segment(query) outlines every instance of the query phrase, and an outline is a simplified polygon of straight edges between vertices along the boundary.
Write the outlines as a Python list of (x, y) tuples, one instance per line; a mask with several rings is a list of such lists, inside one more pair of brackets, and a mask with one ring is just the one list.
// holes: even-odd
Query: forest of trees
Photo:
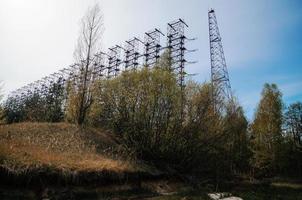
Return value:
[[(211, 93), (211, 84), (188, 81), (183, 96), (175, 75), (168, 70), (159, 68), (153, 69), (144, 68), (140, 70), (125, 72), (116, 78), (97, 81), (91, 86), (91, 104), (87, 110), (86, 117), (81, 125), (105, 128), (112, 131), (119, 137), (131, 156), (137, 159), (152, 163), (160, 167), (172, 168), (182, 173), (193, 173), (197, 175), (207, 175), (218, 180), (240, 174), (249, 174), (255, 177), (290, 176), (302, 176), (302, 102), (293, 103), (286, 108), (282, 100), (282, 95), (276, 84), (265, 84), (252, 122), (247, 121), (242, 107), (237, 103), (235, 99), (223, 105), (224, 109), (220, 112), (214, 112)], [(21, 107), (16, 105), (14, 99), (7, 99), (3, 105), (4, 115), (7, 123), (28, 121), (41, 122), (55, 122), (68, 121), (72, 123), (78, 123), (78, 109), (80, 109), (77, 99), (78, 95), (72, 92), (68, 93), (70, 101), (63, 106), (64, 101), (62, 89), (54, 84), (51, 90), (53, 95), (41, 97), (37, 94), (33, 94), (23, 102)]]
[(277, 176), (289, 176), (302, 177), (302, 102), (297, 102), (287, 106), (282, 102), (282, 93), (275, 84), (265, 84), (252, 121), (247, 120), (244, 110), (235, 98), (223, 103), (219, 111), (214, 110), (212, 93), (213, 89), (211, 83), (200, 83), (193, 81), (187, 81), (185, 89), (181, 90), (177, 82), (177, 78), (171, 69), (171, 61), (165, 53), (153, 69), (145, 65), (136, 70), (125, 71), (115, 78), (95, 80), (89, 70), (92, 64), (90, 57), (97, 51), (102, 33), (102, 16), (99, 9), (95, 6), (83, 19), (82, 29), (75, 55), (76, 59), (80, 61), (81, 67), (76, 86), (71, 81), (67, 84), (67, 88), (62, 88), (60, 83), (54, 82), (49, 89), (48, 94), (42, 96), (38, 93), (33, 93), (20, 101), (13, 98), (8, 98), (1, 107), (2, 117), (7, 123), (26, 122), (61, 122), (65, 121), (83, 126), (89, 126), (111, 130), (121, 141), (131, 159), (142, 160), (153, 164), (160, 168), (176, 170), (180, 173), (189, 173), (198, 176), (209, 176), (218, 182), (223, 179), (242, 174), (247, 174), (257, 178)]

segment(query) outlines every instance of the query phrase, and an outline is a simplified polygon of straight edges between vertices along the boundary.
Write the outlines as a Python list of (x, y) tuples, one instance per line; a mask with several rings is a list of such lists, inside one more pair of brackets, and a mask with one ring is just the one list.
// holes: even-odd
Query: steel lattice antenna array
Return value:
[(212, 95), (214, 103), (214, 108), (216, 111), (219, 109), (218, 105), (232, 99), (232, 95), (230, 82), (226, 63), (222, 43), (215, 12), (212, 8), (208, 13), (209, 29), (210, 50), (211, 70)]
[(185, 47), (185, 40), (187, 39), (184, 33), (185, 27), (189, 27), (188, 26), (182, 19), (169, 23), (168, 24), (168, 31), (167, 29), (168, 35), (168, 45), (169, 51), (171, 55), (172, 61), (172, 69), (177, 71), (179, 77), (178, 81), (183, 90), (184, 85), (184, 81), (185, 75), (184, 66), (186, 62), (185, 57), (184, 59), (185, 52), (187, 49)]
[[(185, 60), (185, 54), (193, 51), (185, 49), (185, 43), (195, 39), (188, 39), (185, 35), (185, 29), (189, 26), (181, 19), (168, 23), (166, 41), (167, 39), (167, 45), (161, 45), (160, 37), (165, 36), (158, 28), (145, 33), (143, 41), (136, 37), (125, 42), (125, 45), (116, 45), (108, 49), (108, 52), (100, 52), (95, 55), (90, 62), (87, 74), (88, 83), (90, 83), (100, 79), (109, 79), (118, 76), (121, 71), (135, 70), (139, 67), (153, 67), (157, 64), (161, 54), (163, 51), (168, 50), (171, 55), (171, 69), (177, 76), (179, 84), (181, 88), (185, 87), (184, 79), (186, 74), (184, 68), (185, 64), (195, 63), (193, 62), (189, 62)], [(52, 96), (56, 98), (53, 90), (59, 88), (63, 89), (64, 101), (65, 103), (68, 97), (67, 90), (68, 84), (73, 84), (76, 88), (80, 89), (84, 71), (83, 60), (82, 63), (76, 63), (54, 73), (39, 80), (22, 87), (10, 93), (8, 97), (9, 102), (14, 102), (18, 105), (21, 106), (29, 99), (36, 96), (40, 98)], [(144, 47), (140, 51), (140, 45)]]

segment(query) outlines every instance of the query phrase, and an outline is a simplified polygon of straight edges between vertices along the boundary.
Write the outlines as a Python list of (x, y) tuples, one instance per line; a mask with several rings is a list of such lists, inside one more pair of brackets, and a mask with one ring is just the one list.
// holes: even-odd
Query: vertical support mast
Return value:
[(215, 13), (216, 12), (212, 9), (208, 12), (209, 28), (210, 53), (211, 67), (211, 75), (212, 91), (212, 95), (214, 106), (214, 111), (219, 111), (220, 107), (219, 105), (223, 104), (227, 101), (232, 99), (232, 95), (228, 72), (224, 54), (221, 37), (219, 31), (218, 25)]
[(172, 65), (172, 70), (175, 71), (178, 76), (178, 81), (182, 91), (185, 86), (185, 73), (184, 69), (186, 61), (184, 56), (186, 51), (185, 44), (185, 40), (187, 39), (185, 35), (185, 28), (189, 26), (182, 19), (178, 19), (178, 20), (168, 23), (167, 30), (167, 47), (169, 51), (171, 57)]
[(118, 74), (120, 70), (119, 68), (120, 62), (120, 53), (121, 47), (117, 45), (109, 49), (108, 55), (109, 55), (108, 59), (107, 74), (107, 78), (109, 78), (116, 77)]
[(185, 97), (184, 93), (185, 83), (185, 63), (187, 62), (185, 59), (185, 51), (187, 50), (185, 47), (185, 40), (187, 39), (185, 35), (185, 28), (189, 26), (182, 19), (178, 19), (178, 20), (168, 23), (167, 30), (167, 46), (170, 56), (172, 67), (171, 65), (172, 71), (174, 71), (177, 75), (177, 80), (179, 85), (181, 89), (181, 121), (183, 121), (184, 117), (184, 113)]
[(140, 54), (139, 53), (139, 42), (140, 40), (136, 38), (134, 38), (134, 39), (126, 41), (125, 50), (124, 48), (125, 53), (124, 55), (125, 59), (124, 60), (125, 66), (125, 70), (132, 69), (136, 69), (139, 63), (138, 62), (138, 58)]
[(161, 45), (160, 44), (160, 37), (161, 35), (165, 36), (164, 35), (160, 30), (156, 29), (145, 33), (144, 44), (145, 42), (145, 65), (149, 67), (156, 64), (160, 56)]

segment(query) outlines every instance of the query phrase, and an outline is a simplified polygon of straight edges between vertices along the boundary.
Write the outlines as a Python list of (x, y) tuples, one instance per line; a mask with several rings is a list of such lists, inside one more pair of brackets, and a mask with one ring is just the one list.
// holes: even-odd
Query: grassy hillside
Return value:
[(152, 171), (149, 167), (122, 158), (123, 156), (118, 153), (121, 148), (115, 138), (108, 132), (90, 128), (78, 128), (77, 126), (65, 123), (18, 123), (20, 124), (4, 125), (0, 126), (0, 162), (1, 176), (9, 176), (13, 175), (23, 178), (27, 181), (36, 177), (55, 177), (55, 179), (61, 179), (79, 183), (84, 180), (86, 182), (93, 177), (93, 179), (99, 179), (98, 182), (102, 182), (102, 178), (107, 179), (119, 179), (128, 178), (127, 176), (148, 173)]

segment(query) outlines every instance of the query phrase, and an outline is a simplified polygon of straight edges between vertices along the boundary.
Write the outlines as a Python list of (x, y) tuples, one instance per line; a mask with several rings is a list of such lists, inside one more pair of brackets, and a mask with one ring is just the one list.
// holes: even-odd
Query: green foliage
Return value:
[(167, 50), (165, 50), (160, 57), (155, 66), (155, 68), (157, 68), (162, 69), (167, 71), (171, 71), (172, 67), (173, 59), (171, 57), (171, 50), (169, 49)]
[(297, 149), (301, 151), (302, 153), (302, 104), (301, 102), (297, 102), (292, 104), (288, 107), (284, 117), (285, 119), (285, 124), (288, 134), (290, 134)]
[(285, 134), (285, 139), (283, 147), (283, 165), (284, 169), (283, 171), (286, 175), (297, 176), (302, 177), (302, 104), (301, 102), (297, 102), (290, 105), (289, 106), (286, 111), (284, 115), (284, 119), (285, 123), (284, 122)]
[[(302, 104), (298, 102), (289, 106), (284, 115), (282, 113), (283, 106), (281, 93), (275, 84), (265, 84), (262, 93), (262, 97), (257, 108), (254, 121), (249, 125), (242, 108), (235, 99), (220, 105), (224, 108), (215, 111), (212, 96), (212, 86), (208, 83), (200, 84), (192, 81), (188, 81), (184, 90), (179, 87), (176, 76), (171, 70), (169, 52), (164, 53), (154, 69), (145, 68), (138, 70), (133, 70), (124, 72), (115, 78), (98, 80), (86, 88), (83, 102), (81, 84), (68, 83), (67, 89), (62, 87), (60, 82), (55, 83), (42, 95), (35, 92), (18, 102), (16, 98), (8, 98), (4, 105), (4, 110), (7, 122), (36, 121), (44, 121), (53, 122), (62, 121), (65, 113), (65, 120), (79, 124), (80, 117), (86, 125), (106, 128), (114, 132), (120, 139), (121, 144), (136, 158), (152, 162), (159, 166), (167, 166), (183, 172), (215, 177), (217, 182), (238, 173), (246, 173), (251, 167), (259, 177), (278, 174), (297, 175), (302, 174), (301, 146)], [(80, 105), (85, 105), (85, 113), (79, 109)], [(247, 131), (248, 125), (250, 129), (249, 135)], [(64, 104), (66, 104), (66, 109), (64, 114)]]
[(91, 93), (92, 83), (89, 79), (94, 79), (93, 78), (89, 72), (88, 68), (84, 69), (83, 67), (78, 74), (76, 80), (72, 81), (70, 80), (67, 86), (67, 104), (65, 116), (66, 116), (67, 121), (80, 125), (81, 125), (87, 122), (86, 116), (89, 109), (93, 101), (93, 98)]
[(278, 88), (275, 84), (265, 84), (262, 92), (262, 96), (256, 112), (254, 121), (251, 126), (251, 131), (252, 135), (251, 142), (253, 154), (253, 157), (251, 161), (252, 166), (257, 169), (260, 175), (271, 175), (278, 171), (280, 168), (279, 164), (281, 152), (280, 153), (282, 142), (282, 129), (281, 131), (282, 123), (282, 95)]
[(45, 109), (43, 109), (44, 104), (44, 100), (41, 96), (40, 94), (35, 92), (30, 96), (24, 100), (24, 105), (25, 121), (41, 121), (42, 117), (43, 119), (44, 113), (40, 111), (42, 110), (45, 111)]
[(65, 90), (62, 84), (61, 84), (59, 80), (58, 82), (51, 85), (47, 94), (44, 98), (45, 105), (44, 106), (45, 111), (45, 115), (42, 119), (47, 122), (60, 122), (64, 120), (64, 112), (63, 107), (65, 96), (64, 92)]
[[(204, 84), (198, 84), (194, 82), (188, 82), (187, 86), (185, 90), (185, 97), (186, 101), (185, 108), (186, 108), (185, 113), (184, 134), (187, 138), (188, 146), (187, 153), (191, 154), (190, 159), (186, 160), (188, 168), (195, 168), (194, 170), (198, 173), (203, 173), (204, 171), (211, 172), (217, 167), (216, 162), (219, 158), (216, 156), (220, 156), (223, 151), (221, 147), (221, 140), (223, 136), (222, 130), (222, 125), (220, 120), (220, 116), (216, 113), (214, 113), (211, 95), (211, 85), (206, 83)], [(199, 168), (194, 167), (199, 165)], [(215, 169), (214, 172), (215, 175)]]
[(248, 161), (250, 154), (248, 147), (247, 132), (248, 122), (244, 114), (243, 109), (240, 105), (233, 100), (229, 104), (227, 107), (227, 113), (224, 119), (224, 127), (227, 136), (226, 143), (227, 150), (226, 151), (228, 155), (227, 158), (229, 165), (231, 171), (235, 170), (236, 171), (245, 171), (249, 168)]
[(48, 88), (47, 92), (43, 95), (37, 92), (32, 93), (24, 98), (19, 98), (9, 97), (4, 104), (4, 115), (6, 119), (7, 123), (21, 122), (24, 121), (47, 122), (58, 122), (63, 120), (64, 116), (63, 108), (64, 94), (64, 89), (61, 84), (58, 82), (53, 84)]
[(11, 123), (23, 121), (24, 119), (24, 105), (20, 104), (15, 98), (10, 97), (5, 101), (4, 106), (4, 116), (7, 123)]
[(91, 125), (105, 127), (112, 130), (122, 138), (122, 142), (127, 148), (132, 150), (139, 159), (150, 161), (156, 164), (164, 164), (187, 172), (191, 171), (195, 173), (211, 172), (207, 175), (219, 176), (223, 177), (236, 171), (240, 171), (241, 168), (247, 168), (248, 153), (246, 135), (247, 122), (242, 109), (236, 102), (232, 104), (224, 116), (220, 113), (214, 112), (211, 94), (211, 85), (207, 83), (201, 84), (194, 82), (188, 82), (183, 94), (180, 87), (177, 83), (175, 75), (165, 68), (158, 67), (151, 70), (145, 68), (141, 70), (125, 72), (120, 76), (110, 80), (101, 80), (95, 84), (92, 95), (94, 99), (93, 103), (89, 110), (88, 118), (87, 122)]
[(120, 76), (114, 79), (97, 82), (94, 87), (94, 94), (95, 100), (90, 110), (89, 119), (90, 123), (95, 124), (112, 129), (121, 136), (126, 146), (134, 149), (137, 155), (142, 158), (151, 159), (161, 159), (160, 156), (172, 150), (170, 147), (173, 143), (172, 139), (176, 139), (181, 127), (181, 123), (180, 114), (181, 110), (180, 103), (181, 98), (180, 89), (177, 85), (175, 77), (170, 73), (161, 69), (157, 69), (150, 71), (146, 68), (140, 71), (125, 72)]
[(66, 104), (65, 119), (67, 121), (72, 123), (76, 123), (78, 118), (79, 118), (79, 109), (80, 100), (79, 95), (76, 89), (74, 84), (72, 82), (68, 82), (67, 87), (67, 92), (68, 96)]

